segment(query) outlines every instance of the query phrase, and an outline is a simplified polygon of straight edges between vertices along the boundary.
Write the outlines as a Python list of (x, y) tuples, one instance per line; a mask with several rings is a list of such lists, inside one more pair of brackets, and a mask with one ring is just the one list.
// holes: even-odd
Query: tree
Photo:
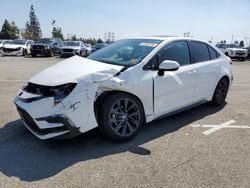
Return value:
[(62, 33), (62, 29), (59, 27), (55, 27), (54, 25), (52, 32), (52, 37), (55, 38), (59, 38), (63, 40), (64, 40), (63, 34)]
[(241, 46), (239, 47), (244, 47), (244, 42), (245, 41), (241, 40), (239, 45)]
[(19, 30), (15, 23), (15, 22), (12, 21), (10, 24), (7, 20), (5, 20), (3, 26), (2, 24), (2, 29), (0, 33), (0, 38), (3, 39), (17, 39), (19, 36)]
[(97, 41), (97, 43), (103, 43), (103, 41), (99, 38)]
[(30, 20), (26, 22), (25, 27), (25, 29), (23, 35), (25, 39), (37, 40), (37, 39), (41, 38), (42, 34), (42, 33), (39, 21), (36, 15), (35, 16), (35, 11), (33, 5), (31, 5), (30, 12), (29, 14)]
[(71, 38), (71, 40), (76, 41), (77, 39), (76, 35), (73, 35)]

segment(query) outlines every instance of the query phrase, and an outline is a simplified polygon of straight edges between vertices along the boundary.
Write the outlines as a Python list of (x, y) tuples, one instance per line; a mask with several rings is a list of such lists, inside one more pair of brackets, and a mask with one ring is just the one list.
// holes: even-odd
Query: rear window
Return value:
[(191, 43), (190, 41), (190, 44), (191, 52), (193, 60), (194, 63), (208, 61), (210, 60), (210, 56), (209, 52), (208, 47), (205, 43), (197, 42), (192, 41)]

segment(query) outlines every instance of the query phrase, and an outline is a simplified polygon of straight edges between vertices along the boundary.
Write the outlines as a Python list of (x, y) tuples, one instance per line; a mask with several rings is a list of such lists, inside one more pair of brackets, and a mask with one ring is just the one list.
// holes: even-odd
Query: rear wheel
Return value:
[(116, 93), (118, 94), (111, 95), (102, 103), (101, 108), (99, 112), (99, 123), (101, 131), (104, 135), (113, 140), (119, 141), (123, 141), (128, 140), (135, 136), (144, 122), (144, 113), (142, 105), (140, 101), (135, 97), (129, 94), (123, 93)]
[(33, 53), (30, 55), (33, 57), (37, 57), (37, 54)]
[(211, 102), (215, 105), (218, 106), (224, 103), (228, 92), (229, 87), (229, 83), (228, 78), (224, 77), (218, 82), (217, 86), (214, 92), (213, 98)]

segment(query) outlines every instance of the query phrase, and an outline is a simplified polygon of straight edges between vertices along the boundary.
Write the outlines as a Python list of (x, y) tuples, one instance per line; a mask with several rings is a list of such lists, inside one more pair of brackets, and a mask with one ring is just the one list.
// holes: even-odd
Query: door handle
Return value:
[(187, 73), (189, 74), (195, 74), (196, 72), (196, 70), (192, 70)]

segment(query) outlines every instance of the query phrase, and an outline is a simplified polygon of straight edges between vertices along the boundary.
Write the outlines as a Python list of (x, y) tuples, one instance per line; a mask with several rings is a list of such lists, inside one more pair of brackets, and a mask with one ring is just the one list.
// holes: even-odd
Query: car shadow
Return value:
[(195, 108), (169, 117), (146, 124), (135, 138), (127, 142), (117, 143), (112, 142), (102, 137), (97, 129), (91, 131), (73, 139), (65, 140), (56, 140), (42, 141), (38, 139), (26, 129), (20, 120), (13, 121), (6, 124), (0, 131), (0, 172), (9, 177), (13, 176), (19, 178), (24, 181), (35, 181), (51, 177), (68, 167), (76, 163), (93, 159), (95, 159), (110, 155), (128, 151), (138, 155), (151, 155), (150, 151), (140, 146), (141, 145), (170, 133), (174, 132), (185, 126), (206, 116), (216, 113), (224, 108), (224, 106), (217, 107), (213, 107), (208, 104), (203, 105)]

